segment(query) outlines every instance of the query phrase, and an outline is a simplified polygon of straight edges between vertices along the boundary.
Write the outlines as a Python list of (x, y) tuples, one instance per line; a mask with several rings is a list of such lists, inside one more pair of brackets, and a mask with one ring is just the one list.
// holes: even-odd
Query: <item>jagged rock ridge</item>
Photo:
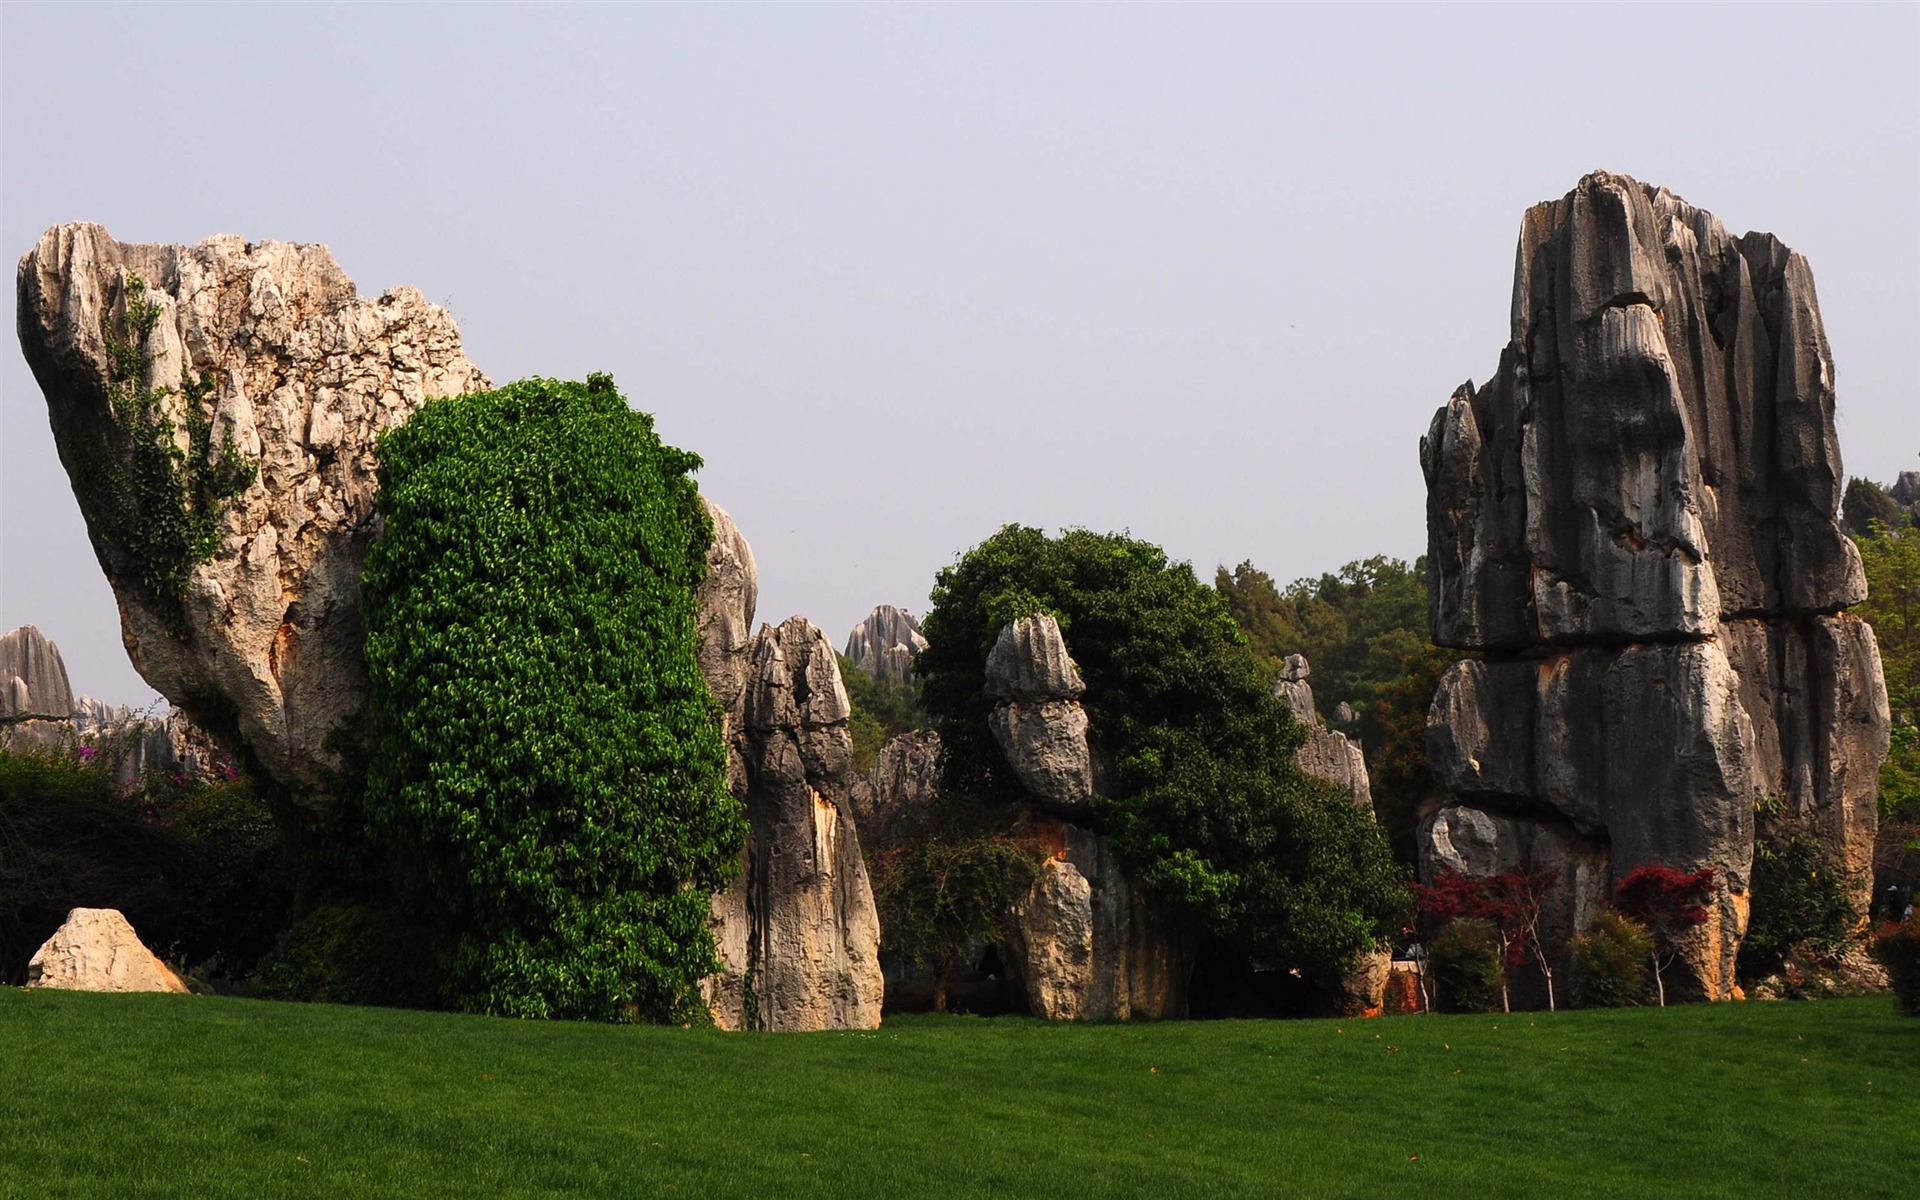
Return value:
[(52, 745), (71, 734), (75, 703), (65, 666), (56, 646), (33, 625), (24, 625), (0, 637), (0, 737), (5, 745), (20, 748)]
[(1709, 998), (1728, 995), (1745, 922), (1758, 808), (1815, 834), (1841, 867), (1864, 916), (1874, 827), (1875, 775), (1887, 745), (1888, 709), (1872, 630), (1842, 610), (1866, 594), (1859, 556), (1838, 523), (1843, 477), (1833, 421), (1834, 372), (1807, 263), (1769, 234), (1728, 235), (1716, 218), (1663, 190), (1601, 171), (1524, 217), (1516, 263), (1511, 340), (1486, 386), (1458, 388), (1420, 444), (1428, 487), (1429, 597), (1435, 641), (1487, 655), (1455, 666), (1442, 682), (1429, 715), (1429, 762), (1452, 800), (1422, 826), (1422, 867), (1487, 873), (1527, 861), (1560, 873), (1553, 919), (1562, 938), (1583, 925), (1617, 879), (1644, 863), (1717, 870), (1719, 903), (1685, 955), (1692, 987)]
[(1339, 731), (1328, 728), (1318, 716), (1310, 682), (1311, 666), (1305, 655), (1289, 655), (1274, 686), (1274, 695), (1287, 703), (1295, 718), (1307, 729), (1307, 739), (1296, 752), (1296, 760), (1305, 773), (1328, 781), (1345, 790), (1356, 806), (1372, 813), (1370, 778), (1361, 747)]
[(905, 686), (911, 683), (911, 667), (913, 658), (928, 645), (919, 624), (910, 612), (891, 605), (879, 605), (849, 633), (844, 654), (854, 666), (876, 680), (895, 686)]

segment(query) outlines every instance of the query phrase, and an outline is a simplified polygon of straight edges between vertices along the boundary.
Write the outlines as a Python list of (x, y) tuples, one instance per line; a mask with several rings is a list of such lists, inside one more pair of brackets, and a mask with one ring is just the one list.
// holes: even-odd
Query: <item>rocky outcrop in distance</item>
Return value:
[(896, 845), (916, 814), (925, 812), (937, 799), (941, 744), (938, 734), (931, 730), (917, 730), (891, 737), (880, 750), (872, 769), (854, 785), (853, 811), (863, 845), (870, 848)]
[(0, 637), (0, 745), (18, 749), (54, 746), (72, 736), (75, 703), (66, 669), (56, 646), (33, 625), (23, 625)]
[(114, 705), (89, 696), (73, 696), (59, 647), (32, 625), (24, 625), (0, 637), (0, 748), (43, 751), (66, 748), (106, 764), (123, 784), (132, 784), (151, 771), (197, 778), (207, 776), (221, 757), (211, 738), (176, 707), (158, 719), (128, 705)]
[(897, 687), (909, 686), (912, 681), (912, 660), (928, 645), (919, 623), (910, 612), (891, 605), (879, 605), (848, 635), (844, 655), (857, 668), (876, 680)]
[(1339, 731), (1328, 728), (1318, 715), (1310, 682), (1311, 666), (1305, 655), (1294, 654), (1287, 657), (1274, 687), (1275, 696), (1286, 703), (1294, 716), (1306, 729), (1306, 740), (1296, 752), (1296, 761), (1305, 773), (1330, 782), (1345, 791), (1356, 806), (1370, 813), (1373, 809), (1369, 774), (1361, 747)]
[(178, 619), (159, 609), (142, 587), (140, 563), (122, 531), (102, 526), (83, 495), (93, 547), (118, 600), (126, 646), (140, 675), (203, 726), (242, 739), (266, 772), (299, 803), (325, 805), (329, 773), (340, 765), (326, 741), (366, 700), (358, 590), (366, 546), (374, 530), (375, 436), (400, 423), (427, 399), (487, 388), (491, 383), (465, 358), (452, 316), (408, 287), (363, 300), (324, 246), (215, 236), (193, 246), (118, 243), (100, 225), (76, 223), (51, 228), (18, 265), (18, 329), (21, 346), (46, 398), (57, 448), (78, 492), (96, 463), (125, 460), (130, 444), (110, 402), (107, 330), (125, 317), (131, 276), (140, 276), (160, 316), (144, 347), (148, 386), (173, 388), (162, 402), (176, 429), (185, 430), (189, 399), (178, 386), (187, 372), (211, 386), (201, 408), (217, 449), (227, 438), (259, 474), (222, 517), (212, 558), (192, 568)]
[(29, 963), (26, 987), (101, 992), (139, 992), (188, 993), (186, 984), (141, 942), (128, 920), (116, 909), (76, 908), (70, 911), (65, 921), (36, 952)]
[(1436, 642), (1484, 654), (1450, 669), (1428, 714), (1429, 761), (1449, 800), (1421, 826), (1421, 869), (1488, 873), (1524, 863), (1558, 872), (1552, 920), (1560, 939), (1583, 926), (1620, 878), (1643, 864), (1716, 870), (1719, 890), (1712, 919), (1686, 949), (1683, 988), (1712, 999), (1729, 995), (1749, 908), (1748, 890), (1756, 835), (1811, 832), (1842, 871), (1863, 918), (1869, 898), (1877, 771), (1887, 747), (1889, 713), (1873, 631), (1843, 610), (1866, 594), (1859, 556), (1838, 523), (1843, 477), (1833, 419), (1834, 373), (1807, 262), (1768, 233), (1730, 237), (1716, 218), (1661, 189), (1600, 171), (1522, 219), (1509, 342), (1489, 383), (1458, 388), (1420, 443), (1428, 494), (1430, 616)]

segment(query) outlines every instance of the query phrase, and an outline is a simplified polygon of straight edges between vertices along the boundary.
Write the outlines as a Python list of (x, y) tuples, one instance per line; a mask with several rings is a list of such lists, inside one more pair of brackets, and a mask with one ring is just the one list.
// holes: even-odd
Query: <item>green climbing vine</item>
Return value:
[[(128, 558), (140, 591), (176, 634), (183, 632), (188, 577), (194, 566), (210, 560), (219, 545), (219, 522), (233, 500), (254, 483), (258, 468), (239, 453), (230, 429), (224, 431), (214, 454), (212, 421), (207, 411), (213, 385), (183, 364), (179, 387), (151, 386), (148, 344), (164, 310), (148, 296), (148, 285), (138, 274), (128, 273), (124, 312), (117, 321), (109, 315), (103, 329), (108, 371), (107, 390), (113, 421), (125, 436), (125, 445), (91, 463), (83, 496), (97, 535)], [(177, 391), (183, 400), (186, 445), (181, 447), (176, 426), (162, 402)]]

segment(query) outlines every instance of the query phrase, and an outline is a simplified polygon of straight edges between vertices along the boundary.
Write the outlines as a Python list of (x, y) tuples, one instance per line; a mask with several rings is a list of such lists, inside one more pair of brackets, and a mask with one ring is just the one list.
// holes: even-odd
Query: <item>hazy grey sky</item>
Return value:
[[(705, 456), (702, 489), (734, 514), (759, 558), (763, 621), (805, 612), (838, 641), (875, 602), (923, 610), (934, 571), (1005, 522), (1132, 530), (1203, 572), (1250, 558), (1283, 580), (1378, 552), (1411, 557), (1425, 547), (1417, 437), (1457, 383), (1489, 375), (1505, 340), (1514, 243), (1522, 210), (1599, 166), (1665, 185), (1740, 230), (1772, 230), (1811, 260), (1837, 365), (1842, 447), (1850, 471), (1882, 480), (1920, 465), (1920, 7), (876, 7), (38, 6), (0, 5), (0, 246), (18, 256), (57, 221), (95, 219), (123, 240), (191, 242), (215, 233), (327, 243), (366, 296), (409, 283), (456, 312), (470, 357), (496, 380), (609, 370), (670, 440)], [(43, 401), (15, 347), (0, 355), (0, 630), (31, 621), (59, 642), (78, 690), (122, 701), (152, 696), (125, 661), (115, 611), (48, 433)]]

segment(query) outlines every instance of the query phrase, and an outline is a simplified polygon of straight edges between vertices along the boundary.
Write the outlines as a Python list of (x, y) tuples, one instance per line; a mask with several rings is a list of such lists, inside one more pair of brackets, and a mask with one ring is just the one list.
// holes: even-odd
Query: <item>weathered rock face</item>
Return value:
[(1078, 700), (1086, 688), (1054, 617), (1039, 615), (1015, 621), (1000, 632), (986, 665), (986, 691), (998, 702), (989, 720), (997, 742), (1041, 815), (1031, 827), (1053, 854), (1014, 916), (1011, 958), (1026, 988), (1030, 1011), (1044, 1018), (1094, 1020), (1185, 1016), (1187, 1009), (1188, 946), (1156, 900), (1123, 872), (1106, 840), (1083, 825), (1092, 807), (1094, 770), (1086, 715)]
[(854, 786), (852, 808), (863, 846), (870, 849), (898, 844), (900, 831), (919, 813), (924, 812), (937, 798), (940, 748), (939, 735), (931, 730), (917, 730), (893, 737), (882, 747), (870, 772)]
[(734, 714), (746, 687), (753, 649), (752, 624), (757, 603), (757, 568), (751, 548), (728, 513), (703, 496), (703, 502), (714, 527), (706, 557), (707, 575), (697, 593), (699, 616), (699, 665), (708, 687), (723, 711)]
[(1895, 483), (1889, 489), (1889, 495), (1899, 505), (1909, 508), (1920, 506), (1920, 471), (1903, 471), (1898, 473)]
[[(216, 448), (229, 433), (240, 454), (258, 465), (258, 478), (223, 517), (213, 558), (191, 571), (183, 618), (174, 629), (143, 593), (133, 552), (82, 497), (94, 548), (119, 601), (124, 641), (141, 676), (206, 727), (238, 734), (273, 778), (296, 797), (320, 804), (327, 773), (338, 761), (324, 741), (366, 699), (358, 582), (374, 519), (375, 436), (400, 423), (425, 400), (491, 386), (465, 357), (452, 317), (410, 288), (392, 289), (375, 300), (361, 299), (324, 246), (216, 237), (192, 246), (119, 244), (98, 224), (66, 224), (49, 230), (18, 266), (18, 327), (22, 348), (47, 399), (56, 444), (71, 477), (85, 478), (91, 462), (122, 455), (127, 440), (109, 402), (106, 329), (124, 314), (129, 274), (142, 276), (161, 316), (146, 346), (153, 385), (176, 386), (186, 369), (213, 386), (205, 407)], [(177, 389), (168, 399), (177, 428), (184, 428), (184, 399)]]
[(878, 960), (879, 926), (850, 808), (854, 784), (848, 701), (832, 646), (812, 623), (797, 616), (757, 634), (739, 703), (734, 745), (742, 760), (750, 832), (741, 879), (713, 903), (723, 971), (708, 983), (707, 999), (722, 1027), (797, 1030), (877, 1027), (881, 1018), (883, 983)]
[(1464, 385), (1436, 415), (1420, 454), (1428, 484), (1429, 602), (1437, 642), (1487, 653), (1444, 677), (1428, 716), (1429, 763), (1453, 801), (1422, 826), (1422, 869), (1486, 874), (1528, 862), (1560, 873), (1559, 935), (1579, 930), (1619, 877), (1644, 864), (1716, 869), (1720, 889), (1713, 919), (1684, 953), (1691, 990), (1715, 999), (1729, 994), (1745, 919), (1758, 806), (1817, 834), (1848, 875), (1863, 916), (1869, 896), (1876, 778), (1890, 722), (1871, 629), (1840, 611), (1866, 594), (1859, 557), (1837, 522), (1843, 480), (1833, 422), (1833, 373), (1807, 263), (1768, 234), (1731, 238), (1712, 215), (1626, 177), (1594, 173), (1563, 199), (1535, 206), (1522, 223), (1509, 342), (1495, 378), (1479, 390)]
[[(1106, 839), (1091, 830), (1064, 820), (1041, 818), (1032, 829), (1053, 854), (1015, 916), (1011, 958), (1027, 990), (1029, 1011), (1042, 1018), (1102, 1021), (1186, 1017), (1190, 948), (1161, 904), (1123, 870)], [(1083, 928), (1086, 969), (1074, 966), (1082, 960)], [(1083, 895), (1073, 878), (1085, 884)]]
[(1356, 806), (1372, 813), (1370, 778), (1361, 747), (1341, 732), (1327, 728), (1318, 716), (1309, 679), (1311, 668), (1306, 656), (1297, 654), (1287, 657), (1281, 676), (1274, 685), (1274, 694), (1288, 704), (1296, 720), (1307, 728), (1307, 739), (1296, 752), (1296, 760), (1304, 772), (1332, 783), (1346, 791)]
[(179, 977), (146, 948), (124, 916), (115, 909), (74, 908), (63, 924), (39, 949), (30, 961), (26, 987), (105, 992), (156, 992), (185, 993), (189, 990)]
[(986, 666), (986, 692), (997, 701), (989, 722), (996, 741), (1022, 785), (1046, 808), (1062, 814), (1086, 814), (1093, 799), (1093, 765), (1087, 737), (1088, 719), (1078, 699), (1086, 687), (1068, 653), (1056, 619), (1044, 614), (1019, 619), (1001, 630)]
[(1079, 1020), (1088, 1018), (1094, 983), (1094, 954), (1095, 936), (1091, 885), (1075, 865), (1060, 858), (1046, 860), (1014, 919), (1017, 941), (1015, 951), (1022, 963), (1029, 1010), (1036, 1017), (1053, 1020)]
[(1833, 373), (1808, 264), (1769, 234), (1731, 238), (1711, 214), (1625, 177), (1596, 172), (1563, 199), (1534, 206), (1523, 220), (1514, 287), (1512, 337), (1495, 378), (1478, 391), (1463, 386), (1435, 418), (1421, 456), (1428, 477), (1432, 623), (1441, 644), (1477, 649), (1712, 635), (1723, 615), (1827, 613), (1859, 600), (1866, 591), (1858, 555), (1837, 522), (1842, 475), (1833, 420)]
[(64, 663), (56, 646), (33, 625), (24, 625), (0, 637), (0, 745), (18, 749), (51, 747), (72, 736), (75, 704)]
[(879, 605), (852, 630), (846, 642), (845, 655), (855, 666), (876, 680), (896, 686), (907, 686), (911, 681), (911, 660), (928, 645), (917, 621), (911, 613), (891, 605)]
[(1336, 1002), (1340, 1015), (1366, 1017), (1379, 1015), (1384, 1011), (1389, 978), (1393, 965), (1392, 952), (1384, 948), (1378, 948), (1360, 955), (1352, 970), (1341, 980), (1340, 992)]
[[(146, 347), (151, 385), (174, 385), (186, 370), (213, 386), (205, 408), (215, 446), (230, 434), (239, 453), (258, 466), (258, 479), (225, 513), (213, 559), (191, 571), (183, 619), (172, 623), (144, 596), (131, 550), (96, 520), (84, 496), (94, 548), (120, 603), (124, 639), (140, 674), (197, 722), (244, 743), (273, 780), (299, 801), (324, 806), (330, 774), (339, 764), (325, 739), (367, 700), (358, 585), (367, 543), (375, 531), (376, 439), (431, 398), (490, 388), (492, 383), (465, 358), (452, 316), (408, 288), (363, 301), (323, 247), (216, 237), (192, 247), (121, 244), (96, 225), (72, 224), (51, 229), (21, 262), (18, 279), (20, 341), (48, 402), (55, 439), (70, 475), (84, 479), (87, 462), (123, 453), (128, 443), (108, 400), (107, 329), (125, 314), (130, 274), (140, 275), (161, 314)], [(760, 771), (755, 845), (784, 862), (831, 850), (818, 873), (846, 891), (849, 929), (871, 929), (864, 870), (850, 871), (860, 860), (849, 826), (820, 843), (813, 823), (767, 818), (789, 772), (770, 729), (748, 738), (743, 717), (756, 650), (751, 634), (757, 582), (751, 549), (726, 513), (709, 502), (714, 531), (700, 603), (700, 664), (712, 691), (729, 718), (730, 782), (737, 796), (748, 797), (750, 767)], [(761, 973), (772, 1027), (806, 1027), (809, 1020), (867, 1025), (878, 1019), (878, 970), (869, 947), (873, 1002), (833, 995), (832, 969), (810, 961), (772, 963)], [(798, 892), (775, 903), (770, 890), (749, 922), (745, 890), (715, 898), (717, 913), (737, 905), (741, 920), (722, 920), (723, 952), (742, 965), (753, 933), (759, 951), (787, 953), (796, 918), (762, 916), (811, 902)], [(177, 390), (163, 402), (177, 428), (185, 428), (185, 400)], [(803, 876), (774, 873), (764, 886), (810, 888)], [(803, 958), (812, 951), (804, 940), (790, 947)]]

